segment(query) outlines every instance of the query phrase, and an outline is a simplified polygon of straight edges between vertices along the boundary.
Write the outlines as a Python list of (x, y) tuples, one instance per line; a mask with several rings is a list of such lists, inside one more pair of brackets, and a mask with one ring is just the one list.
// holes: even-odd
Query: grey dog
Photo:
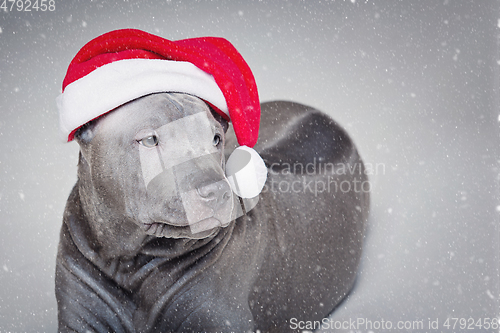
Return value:
[(266, 163), (269, 173), (265, 188), (258, 198), (243, 201), (230, 190), (225, 174), (225, 152), (236, 146), (236, 139), (228, 123), (214, 112), (200, 99), (186, 94), (156, 93), (134, 100), (85, 125), (74, 135), (80, 147), (77, 182), (70, 195), (65, 210), (57, 259), (56, 284), (60, 331), (99, 332), (279, 332), (291, 331), (290, 320), (320, 320), (332, 312), (352, 288), (359, 263), (369, 206), (365, 170), (353, 142), (341, 127), (326, 115), (310, 107), (290, 102), (263, 102), (259, 143), (255, 147)]

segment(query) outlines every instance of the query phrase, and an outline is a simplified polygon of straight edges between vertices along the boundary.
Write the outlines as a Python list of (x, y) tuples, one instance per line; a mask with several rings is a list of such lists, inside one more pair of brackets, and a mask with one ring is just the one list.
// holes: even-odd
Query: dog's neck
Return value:
[[(84, 187), (83, 182), (79, 179), (70, 195), (64, 216), (64, 223), (63, 232), (67, 231), (71, 240), (81, 254), (109, 278), (113, 280), (121, 287), (131, 292), (138, 291), (139, 298), (147, 300), (151, 297), (141, 297), (142, 293), (148, 293), (153, 290), (159, 294), (164, 293), (175, 285), (177, 289), (182, 288), (187, 280), (181, 283), (176, 283), (186, 271), (190, 271), (192, 276), (198, 275), (206, 266), (215, 263), (230, 240), (234, 227), (234, 222), (227, 227), (220, 230), (216, 235), (202, 239), (182, 239), (160, 238), (144, 234), (140, 229), (129, 228), (137, 233), (120, 233), (120, 238), (109, 234), (106, 228), (95, 227), (110, 221), (95, 221), (103, 217), (95, 217), (87, 211), (88, 205), (82, 198), (79, 193)], [(141, 305), (146, 313), (154, 306), (146, 301)], [(106, 239), (106, 237), (114, 237), (114, 240)], [(130, 246), (132, 239), (134, 246)]]

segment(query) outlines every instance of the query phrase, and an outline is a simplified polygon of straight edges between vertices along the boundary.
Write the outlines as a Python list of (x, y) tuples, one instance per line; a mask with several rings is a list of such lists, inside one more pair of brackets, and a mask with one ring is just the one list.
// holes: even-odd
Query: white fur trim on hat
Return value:
[(76, 129), (88, 122), (132, 100), (152, 93), (165, 92), (180, 92), (196, 96), (210, 103), (228, 115), (228, 108), (223, 94), (213, 77), (189, 62), (154, 59), (125, 59), (106, 64), (94, 70), (85, 76), (69, 84), (61, 94), (56, 99), (59, 112), (60, 130), (64, 140)]

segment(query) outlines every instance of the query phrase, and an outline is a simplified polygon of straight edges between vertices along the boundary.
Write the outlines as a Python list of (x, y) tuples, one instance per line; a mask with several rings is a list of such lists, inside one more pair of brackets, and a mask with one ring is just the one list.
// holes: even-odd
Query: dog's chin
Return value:
[(173, 225), (167, 222), (161, 222), (143, 223), (142, 228), (146, 234), (157, 237), (172, 238), (179, 239), (177, 238), (200, 239), (210, 237), (219, 231), (223, 227), (221, 223), (218, 219), (211, 217), (186, 226), (181, 226)]

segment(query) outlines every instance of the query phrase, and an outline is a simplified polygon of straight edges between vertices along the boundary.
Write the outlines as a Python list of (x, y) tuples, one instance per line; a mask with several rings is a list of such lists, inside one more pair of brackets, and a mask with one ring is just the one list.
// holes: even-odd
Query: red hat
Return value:
[(136, 29), (124, 29), (109, 32), (92, 40), (81, 49), (70, 63), (63, 84), (63, 92), (57, 99), (60, 117), (60, 129), (66, 140), (71, 141), (76, 130), (86, 123), (133, 99), (156, 92), (182, 92), (194, 95), (208, 102), (221, 115), (232, 122), (239, 144), (253, 147), (257, 142), (260, 119), (260, 107), (257, 87), (252, 73), (245, 61), (232, 44), (223, 38), (205, 37), (171, 41)]
[(267, 169), (263, 161), (255, 150), (251, 149), (257, 142), (260, 119), (260, 106), (257, 88), (252, 72), (238, 51), (225, 38), (205, 37), (171, 41), (136, 29), (124, 29), (109, 32), (90, 41), (79, 51), (69, 65), (62, 87), (63, 92), (57, 99), (61, 132), (65, 140), (72, 141), (76, 130), (88, 122), (134, 99), (156, 92), (180, 92), (196, 96), (207, 102), (220, 114), (232, 123), (240, 147), (229, 158), (226, 165), (226, 172), (228, 180), (235, 193), (244, 198), (257, 197), (266, 182)]

